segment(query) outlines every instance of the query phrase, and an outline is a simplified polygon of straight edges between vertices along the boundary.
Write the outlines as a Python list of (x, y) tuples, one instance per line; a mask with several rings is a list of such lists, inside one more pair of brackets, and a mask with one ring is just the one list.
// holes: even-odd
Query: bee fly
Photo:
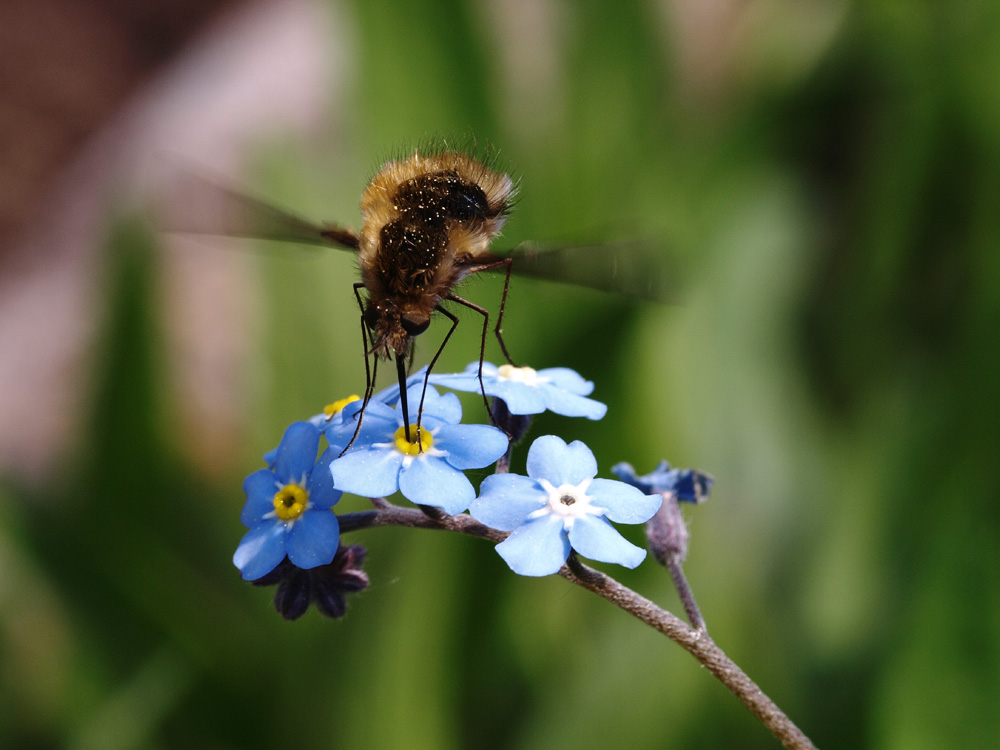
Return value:
[(412, 361), (414, 338), (426, 330), (435, 311), (451, 320), (451, 326), (427, 367), (429, 374), (458, 324), (458, 317), (440, 304), (448, 300), (478, 312), (483, 318), (479, 378), (483, 392), (482, 370), (489, 319), (489, 311), (455, 294), (452, 289), (467, 276), (485, 271), (506, 270), (503, 294), (494, 331), (506, 360), (512, 362), (500, 331), (511, 271), (665, 302), (666, 288), (655, 264), (640, 252), (614, 252), (615, 248), (601, 245), (536, 252), (525, 247), (497, 255), (488, 248), (500, 232), (511, 207), (515, 186), (510, 177), (484, 162), (459, 152), (441, 149), (417, 150), (407, 157), (383, 164), (361, 197), (362, 227), (359, 233), (337, 225), (316, 225), (255, 200), (186, 174), (183, 214), (171, 220), (175, 231), (243, 236), (332, 246), (357, 252), (361, 280), (353, 287), (361, 311), (366, 368), (366, 390), (358, 424), (373, 393), (378, 359), (395, 359), (407, 440), (419, 444), (421, 401), (416, 422), (417, 435), (411, 435), (406, 388), (408, 362)]

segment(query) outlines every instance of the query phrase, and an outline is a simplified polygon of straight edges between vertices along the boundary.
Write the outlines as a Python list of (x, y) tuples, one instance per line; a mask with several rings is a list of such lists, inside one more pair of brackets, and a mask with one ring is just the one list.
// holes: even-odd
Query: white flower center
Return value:
[(504, 364), (497, 369), (497, 376), (502, 379), (522, 383), (529, 386), (537, 386), (543, 383), (548, 382), (548, 378), (543, 377), (539, 377), (537, 371), (530, 367), (518, 367), (508, 364)]
[(564, 525), (567, 529), (572, 526), (575, 519), (588, 515), (595, 515), (599, 516), (605, 514), (605, 509), (591, 505), (592, 498), (585, 493), (593, 479), (586, 479), (577, 485), (565, 484), (556, 487), (544, 479), (538, 482), (546, 493), (545, 504), (542, 508), (530, 514), (528, 518), (534, 518), (546, 515), (553, 515), (563, 519)]

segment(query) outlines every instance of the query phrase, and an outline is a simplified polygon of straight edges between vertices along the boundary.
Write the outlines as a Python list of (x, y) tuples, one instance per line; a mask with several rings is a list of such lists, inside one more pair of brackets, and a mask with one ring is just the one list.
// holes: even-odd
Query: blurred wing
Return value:
[(675, 278), (675, 274), (669, 273), (665, 255), (653, 251), (649, 243), (631, 242), (611, 243), (547, 249), (536, 248), (530, 245), (522, 245), (501, 255), (512, 258), (512, 274), (571, 284), (588, 288), (664, 303), (676, 301), (675, 284), (668, 282), (668, 277)]
[(169, 177), (166, 203), (160, 223), (164, 231), (254, 238), (317, 245), (355, 251), (358, 247), (358, 236), (350, 230), (332, 225), (322, 225), (313, 223), (201, 176), (187, 168), (174, 166)]

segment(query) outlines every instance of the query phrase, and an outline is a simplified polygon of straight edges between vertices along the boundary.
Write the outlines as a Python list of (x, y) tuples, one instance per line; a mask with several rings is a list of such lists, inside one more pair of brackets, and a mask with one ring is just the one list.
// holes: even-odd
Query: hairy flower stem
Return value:
[(707, 628), (690, 586), (683, 572), (681, 562), (675, 555), (667, 560), (667, 567), (671, 577), (688, 617), (689, 621), (694, 628), (707, 633)]
[[(703, 628), (694, 627), (603, 573), (584, 565), (572, 553), (567, 564), (558, 572), (562, 577), (595, 593), (664, 634), (687, 650), (749, 709), (787, 748), (798, 750), (816, 749), (813, 743), (743, 671), (718, 647)], [(466, 514), (430, 518), (418, 509), (404, 508), (381, 500), (376, 510), (339, 515), (341, 533), (379, 526), (398, 526), (444, 530), (485, 538), (497, 543), (504, 540), (509, 534), (485, 526)]]

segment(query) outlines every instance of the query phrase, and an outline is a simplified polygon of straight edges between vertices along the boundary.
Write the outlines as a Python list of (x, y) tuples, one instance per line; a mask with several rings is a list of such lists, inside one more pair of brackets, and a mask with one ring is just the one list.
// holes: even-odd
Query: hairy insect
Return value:
[[(373, 393), (378, 359), (395, 358), (407, 438), (411, 440), (406, 388), (408, 361), (412, 360), (414, 338), (426, 330), (435, 311), (452, 321), (449, 329), (427, 368), (429, 374), (459, 321), (441, 302), (451, 301), (477, 312), (483, 319), (480, 355), (480, 383), (490, 316), (487, 310), (455, 294), (454, 289), (467, 276), (486, 271), (506, 271), (504, 289), (494, 331), (506, 360), (512, 361), (502, 336), (501, 326), (511, 272), (663, 301), (668, 295), (664, 277), (644, 253), (627, 248), (600, 245), (537, 251), (524, 247), (501, 253), (490, 251), (490, 244), (499, 234), (510, 211), (515, 189), (513, 180), (488, 162), (448, 149), (418, 149), (406, 157), (384, 163), (361, 196), (362, 227), (359, 233), (339, 225), (310, 223), (259, 201), (188, 175), (184, 190), (188, 210), (171, 228), (180, 231), (235, 235), (332, 246), (356, 252), (362, 280), (353, 285), (361, 313), (367, 376), (365, 406)], [(420, 406), (415, 424), (419, 433)], [(411, 437), (419, 444), (419, 434)]]

